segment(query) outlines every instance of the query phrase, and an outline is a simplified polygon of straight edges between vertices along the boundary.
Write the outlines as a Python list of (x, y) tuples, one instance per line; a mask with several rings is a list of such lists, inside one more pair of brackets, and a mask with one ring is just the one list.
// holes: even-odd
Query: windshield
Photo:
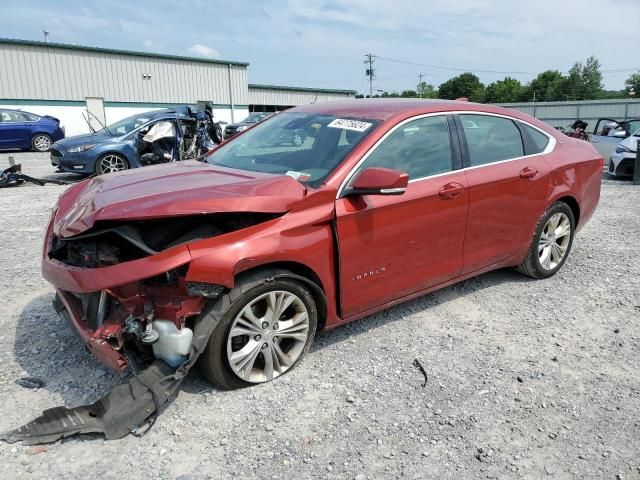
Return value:
[(270, 116), (269, 114), (265, 113), (254, 113), (249, 116), (245, 119), (244, 119), (242, 123), (257, 123)]
[(285, 112), (272, 117), (249, 130), (245, 133), (214, 150), (207, 159), (209, 164), (250, 171), (289, 175), (314, 187), (320, 185), (329, 174), (363, 138), (370, 134), (378, 122), (370, 120), (338, 118), (334, 116), (293, 112)]
[(129, 133), (144, 124), (150, 121), (150, 117), (143, 115), (133, 115), (135, 116), (128, 117), (108, 126), (107, 129), (112, 135), (123, 135)]

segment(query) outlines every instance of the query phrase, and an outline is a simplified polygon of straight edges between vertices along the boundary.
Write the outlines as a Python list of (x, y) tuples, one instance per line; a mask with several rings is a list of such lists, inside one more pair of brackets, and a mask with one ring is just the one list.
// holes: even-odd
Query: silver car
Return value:
[(637, 149), (638, 147), (638, 141), (640, 141), (640, 128), (619, 143), (615, 148), (613, 153), (611, 154), (608, 165), (608, 174), (619, 177), (633, 176)]

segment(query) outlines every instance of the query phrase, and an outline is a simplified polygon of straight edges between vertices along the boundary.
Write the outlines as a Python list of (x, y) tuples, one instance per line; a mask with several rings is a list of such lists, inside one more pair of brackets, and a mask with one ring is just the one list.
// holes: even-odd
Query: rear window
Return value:
[(528, 125), (521, 123), (521, 126), (528, 137), (530, 141), (527, 146), (527, 155), (537, 154), (543, 152), (546, 148), (549, 142), (549, 138), (545, 135), (536, 129)]
[(467, 143), (471, 166), (478, 166), (524, 156), (524, 147), (520, 131), (514, 122), (508, 118), (484, 115), (472, 114), (470, 115), (460, 115)]

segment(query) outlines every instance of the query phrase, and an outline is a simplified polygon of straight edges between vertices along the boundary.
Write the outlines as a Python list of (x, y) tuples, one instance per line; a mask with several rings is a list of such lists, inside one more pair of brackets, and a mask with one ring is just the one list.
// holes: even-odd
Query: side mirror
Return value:
[(628, 135), (626, 131), (624, 130), (620, 130), (622, 131), (616, 131), (613, 135), (613, 137), (620, 138), (626, 138)]
[(379, 167), (369, 167), (359, 173), (350, 188), (346, 193), (348, 195), (400, 195), (404, 194), (408, 185), (409, 178), (408, 174), (397, 170)]

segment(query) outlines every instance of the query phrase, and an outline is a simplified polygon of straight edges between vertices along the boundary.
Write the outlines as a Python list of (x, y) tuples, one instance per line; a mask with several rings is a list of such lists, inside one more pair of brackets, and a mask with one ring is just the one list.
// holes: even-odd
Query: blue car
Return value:
[(128, 117), (93, 133), (70, 137), (53, 144), (50, 151), (51, 163), (61, 171), (91, 174), (102, 174), (116, 172), (155, 163), (160, 163), (198, 157), (195, 151), (196, 128), (198, 121), (203, 120), (203, 113), (192, 107), (185, 106), (174, 109), (165, 109), (147, 112)]
[(42, 116), (18, 110), (0, 109), (0, 149), (17, 149), (32, 150), (40, 152), (45, 152), (49, 150), (53, 143), (64, 138), (64, 128), (60, 126), (60, 122), (57, 118), (46, 115)]

